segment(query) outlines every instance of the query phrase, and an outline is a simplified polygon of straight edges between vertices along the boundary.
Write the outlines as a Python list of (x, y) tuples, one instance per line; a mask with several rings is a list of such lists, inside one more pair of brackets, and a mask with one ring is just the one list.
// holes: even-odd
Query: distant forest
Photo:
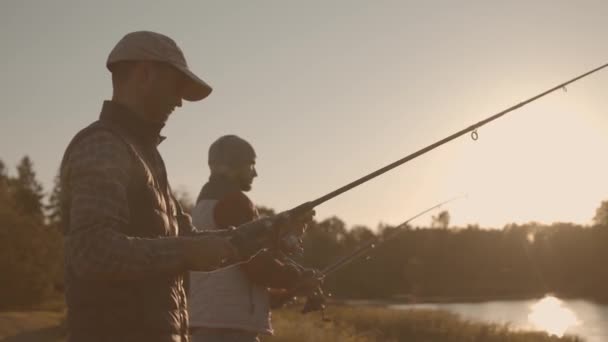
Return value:
[[(325, 282), (326, 290), (339, 298), (389, 299), (404, 298), (409, 300), (450, 299), (487, 299), (537, 295), (549, 292), (564, 296), (579, 297), (608, 302), (608, 268), (603, 263), (608, 257), (608, 200), (598, 204), (593, 226), (583, 226), (570, 223), (507, 225), (500, 229), (482, 229), (476, 226), (450, 227), (449, 212), (443, 211), (434, 215), (428, 227), (406, 227), (393, 239), (327, 278)], [(26, 155), (13, 173), (0, 160), (0, 292), (0, 308), (11, 308), (31, 306), (61, 294), (63, 287), (62, 227), (59, 203), (60, 186), (57, 180), (50, 192), (46, 192), (36, 178), (33, 162)], [(364, 226), (349, 227), (339, 218), (334, 217), (312, 223), (304, 238), (305, 253), (297, 260), (307, 266), (322, 268), (371, 239), (389, 235), (397, 228), (383, 224), (374, 230)], [(185, 208), (192, 207), (185, 193), (178, 194)], [(273, 209), (261, 207), (262, 213), (271, 214)]]

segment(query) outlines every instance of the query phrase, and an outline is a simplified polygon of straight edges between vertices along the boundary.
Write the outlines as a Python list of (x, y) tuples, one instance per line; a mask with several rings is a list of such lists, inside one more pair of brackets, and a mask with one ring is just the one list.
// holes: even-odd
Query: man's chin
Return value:
[(160, 121), (162, 122), (159, 122), (165, 124), (168, 120), (172, 113), (173, 112), (169, 112), (165, 114), (159, 119), (161, 119)]
[(149, 121), (158, 124), (166, 124), (171, 113), (159, 113), (155, 115), (149, 117)]
[(251, 190), (252, 188), (252, 184), (241, 184), (240, 188), (241, 188), (242, 191), (247, 192)]

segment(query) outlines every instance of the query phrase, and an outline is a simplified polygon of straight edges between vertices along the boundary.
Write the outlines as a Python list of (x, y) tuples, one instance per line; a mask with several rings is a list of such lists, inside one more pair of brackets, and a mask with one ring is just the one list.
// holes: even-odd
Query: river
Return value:
[(513, 329), (538, 330), (559, 336), (566, 334), (578, 336), (584, 338), (586, 342), (608, 342), (608, 306), (584, 300), (559, 299), (553, 296), (546, 296), (542, 299), (503, 301), (492, 301), (477, 303), (440, 303), (418, 304), (399, 304), (389, 305), (390, 308), (401, 309), (419, 309), (417, 308), (444, 310), (459, 314), (462, 318), (478, 321), (509, 324)]

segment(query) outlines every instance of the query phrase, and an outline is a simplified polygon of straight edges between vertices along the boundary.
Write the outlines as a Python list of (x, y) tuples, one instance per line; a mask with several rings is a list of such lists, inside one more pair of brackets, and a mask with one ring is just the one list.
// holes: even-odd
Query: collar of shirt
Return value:
[(154, 123), (145, 120), (123, 105), (114, 101), (104, 101), (100, 116), (100, 120), (110, 122), (124, 129), (136, 139), (142, 143), (156, 146), (166, 139), (159, 134), (165, 124), (161, 123)]

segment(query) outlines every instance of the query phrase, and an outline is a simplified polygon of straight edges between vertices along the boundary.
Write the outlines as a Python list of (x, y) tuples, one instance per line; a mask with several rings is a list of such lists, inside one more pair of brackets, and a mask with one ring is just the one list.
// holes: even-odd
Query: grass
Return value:
[(0, 311), (0, 342), (61, 342), (65, 341), (65, 329), (63, 325), (65, 316), (65, 305), (63, 295), (58, 295), (37, 305), (28, 307), (18, 307), (7, 309)]
[(442, 342), (528, 342), (532, 341), (545, 342), (565, 342), (584, 341), (579, 338), (550, 336), (545, 333), (533, 332), (515, 331), (504, 325), (480, 323), (463, 320), (457, 315), (442, 311), (424, 310), (415, 310), (405, 311), (380, 308), (342, 306), (330, 308), (332, 322), (322, 322), (319, 313), (303, 315), (294, 310), (286, 309), (276, 311), (273, 315), (273, 322), (276, 336), (263, 338), (263, 342), (281, 342), (285, 341), (296, 342), (312, 341), (317, 342), (332, 342), (336, 341), (349, 342), (393, 341)]
[(0, 341), (5, 342), (60, 342), (65, 340), (64, 336), (64, 329), (60, 326), (64, 315), (62, 312), (52, 311), (9, 311), (7, 312), (0, 312)]
[[(425, 310), (414, 310), (408, 311), (394, 310), (377, 307), (366, 307), (332, 306), (329, 311), (332, 322), (323, 322), (319, 313), (301, 315), (294, 307), (273, 311), (273, 324), (276, 332), (275, 336), (262, 338), (262, 342), (304, 342), (308, 341), (321, 342), (370, 342), (374, 341), (391, 342), (401, 341), (432, 342), (567, 342), (583, 341), (574, 337), (566, 337), (560, 338), (543, 333), (514, 331), (507, 326), (473, 322), (464, 320), (453, 314), (441, 311)], [(0, 342), (63, 342), (65, 330), (60, 326), (64, 316), (63, 310), (57, 310), (57, 305), (50, 305), (47, 311), (12, 311), (0, 312)]]

